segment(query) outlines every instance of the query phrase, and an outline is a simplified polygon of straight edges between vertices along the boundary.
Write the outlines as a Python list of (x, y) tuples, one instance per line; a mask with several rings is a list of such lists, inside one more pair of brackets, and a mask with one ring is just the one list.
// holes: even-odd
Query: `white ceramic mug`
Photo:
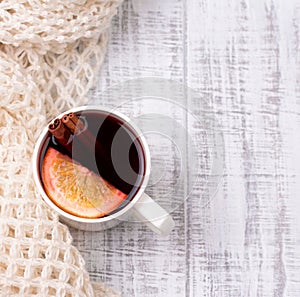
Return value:
[(146, 141), (143, 135), (136, 125), (126, 116), (120, 113), (96, 106), (81, 106), (67, 111), (57, 116), (56, 118), (61, 118), (64, 114), (72, 112), (76, 114), (85, 111), (91, 111), (105, 113), (109, 114), (126, 124), (137, 138), (143, 149), (144, 163), (145, 167), (143, 177), (138, 189), (127, 205), (116, 212), (100, 218), (84, 218), (76, 216), (66, 212), (60, 208), (49, 198), (44, 189), (40, 172), (42, 151), (45, 150), (46, 145), (50, 135), (48, 130), (48, 126), (43, 130), (36, 144), (33, 155), (33, 174), (36, 185), (45, 202), (58, 213), (61, 219), (69, 225), (78, 229), (90, 231), (98, 231), (107, 229), (116, 225), (121, 221), (125, 221), (127, 216), (132, 214), (140, 221), (144, 223), (155, 232), (159, 234), (165, 235), (169, 234), (175, 225), (171, 216), (160, 206), (144, 192), (148, 183), (151, 168), (150, 159), (150, 152)]

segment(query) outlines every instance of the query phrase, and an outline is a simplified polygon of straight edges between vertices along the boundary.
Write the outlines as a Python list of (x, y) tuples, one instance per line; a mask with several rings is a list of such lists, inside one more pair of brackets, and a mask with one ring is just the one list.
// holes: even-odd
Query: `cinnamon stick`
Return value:
[(97, 154), (101, 156), (105, 159), (106, 159), (106, 155), (105, 150), (102, 145), (98, 142), (96, 138), (87, 128), (84, 123), (78, 116), (73, 113), (65, 114), (62, 118), (62, 122), (68, 127), (72, 134), (76, 135), (78, 140), (89, 150), (93, 149), (94, 147), (97, 152)]
[(71, 113), (64, 115), (62, 118), (62, 122), (68, 127), (71, 132), (71, 133), (76, 135), (83, 131), (86, 128), (83, 122), (73, 113)]
[(79, 151), (85, 151), (85, 159), (87, 164), (89, 168), (99, 173), (97, 166), (93, 157), (87, 157), (87, 154), (91, 154), (91, 156), (95, 156), (96, 152), (102, 163), (102, 164), (108, 168), (112, 165), (108, 162), (109, 158), (103, 146), (97, 139), (88, 129), (84, 123), (77, 115), (73, 113), (63, 115), (62, 120), (63, 124), (67, 127), (74, 136), (74, 141), (80, 145)]
[(71, 140), (70, 142), (71, 135), (70, 130), (65, 126), (61, 120), (57, 118), (58, 119), (55, 119), (53, 123), (51, 123), (48, 127), (49, 132), (54, 136), (58, 143), (62, 145), (70, 154), (72, 150)]
[(69, 119), (73, 122), (76, 127), (78, 127), (79, 132), (80, 131), (82, 131), (86, 128), (84, 123), (72, 112), (73, 113), (69, 113), (68, 115)]

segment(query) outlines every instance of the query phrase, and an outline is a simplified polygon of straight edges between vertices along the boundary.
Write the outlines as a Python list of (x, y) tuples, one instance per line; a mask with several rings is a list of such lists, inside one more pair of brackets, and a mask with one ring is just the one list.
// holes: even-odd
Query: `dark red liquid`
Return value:
[[(116, 211), (125, 206), (134, 196), (138, 190), (143, 180), (145, 173), (145, 157), (143, 148), (138, 137), (131, 128), (121, 119), (114, 115), (105, 112), (95, 111), (82, 111), (75, 114), (85, 123), (87, 129), (77, 135), (72, 136), (70, 140), (72, 143), (72, 152), (70, 153), (62, 146), (56, 142), (54, 137), (49, 133), (48, 137), (42, 150), (40, 161), (40, 175), (44, 156), (48, 148), (52, 147), (80, 163), (82, 165), (97, 173), (111, 184), (124, 193), (128, 195), (124, 202)], [(87, 137), (89, 132), (97, 141), (91, 141), (91, 137)]]

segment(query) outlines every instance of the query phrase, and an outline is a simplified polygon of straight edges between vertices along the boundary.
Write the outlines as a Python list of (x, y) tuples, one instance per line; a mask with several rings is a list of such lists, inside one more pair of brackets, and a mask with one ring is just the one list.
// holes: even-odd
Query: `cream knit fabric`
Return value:
[(86, 95), (92, 84), (96, 73), (103, 59), (107, 37), (105, 30), (120, 1), (48, 1), (44, 0), (20, 1), (5, 1), (0, 2), (0, 96), (0, 296), (115, 296), (114, 292), (99, 284), (92, 286), (84, 266), (84, 262), (77, 249), (72, 246), (72, 239), (66, 226), (59, 223), (57, 214), (48, 208), (35, 189), (32, 177), (31, 158), (34, 144), (41, 130), (52, 117), (71, 107), (84, 103)]
[(67, 44), (75, 41), (81, 38), (92, 38), (96, 36), (109, 26), (110, 18), (116, 13), (116, 9), (122, 0), (27, 0), (2, 0), (0, 3), (0, 41), (6, 44), (11, 44), (15, 46), (20, 46), (34, 48), (43, 54), (47, 51), (51, 50), (57, 53), (62, 53)]

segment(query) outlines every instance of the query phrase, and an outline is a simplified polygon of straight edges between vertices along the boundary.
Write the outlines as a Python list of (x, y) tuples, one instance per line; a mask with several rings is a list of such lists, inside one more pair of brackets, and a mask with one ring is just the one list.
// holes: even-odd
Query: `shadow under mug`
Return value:
[(103, 217), (95, 218), (84, 218), (76, 216), (65, 211), (56, 205), (49, 197), (44, 188), (41, 173), (41, 167), (43, 159), (43, 154), (49, 142), (51, 135), (48, 130), (48, 126), (44, 128), (35, 146), (32, 160), (33, 164), (33, 177), (38, 190), (45, 202), (54, 210), (58, 213), (62, 221), (75, 228), (88, 231), (99, 231), (114, 227), (119, 223), (132, 215), (140, 222), (144, 223), (152, 230), (156, 233), (163, 235), (167, 235), (171, 232), (175, 225), (173, 220), (166, 210), (165, 210), (152, 199), (145, 192), (151, 170), (150, 153), (147, 142), (139, 128), (126, 116), (118, 112), (109, 110), (98, 106), (81, 106), (69, 110), (57, 116), (56, 118), (61, 118), (67, 113), (73, 112), (78, 115), (85, 112), (91, 112), (105, 114), (108, 116), (112, 116), (117, 119), (130, 130), (141, 146), (143, 153), (143, 176), (139, 183), (138, 188), (123, 207)]

